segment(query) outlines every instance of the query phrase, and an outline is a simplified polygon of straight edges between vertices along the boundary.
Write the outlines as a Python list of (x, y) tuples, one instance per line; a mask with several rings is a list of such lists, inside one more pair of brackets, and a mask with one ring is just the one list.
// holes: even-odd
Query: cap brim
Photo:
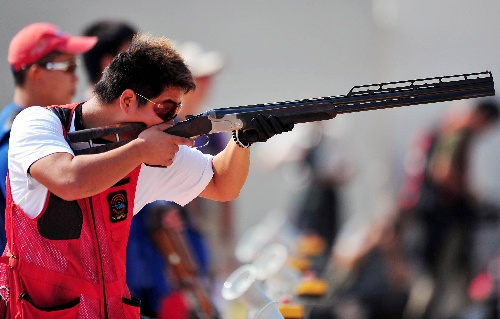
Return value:
[(92, 48), (97, 43), (98, 39), (97, 37), (85, 37), (81, 36), (83, 37), (70, 37), (66, 43), (61, 47), (58, 49), (62, 52), (70, 54), (78, 54), (86, 52)]
[(193, 76), (199, 77), (216, 75), (218, 73), (224, 68), (225, 62), (221, 54), (213, 52), (211, 53), (207, 53), (204, 57), (200, 57), (198, 62), (194, 63), (192, 70)]
[(225, 65), (225, 60), (222, 54), (216, 51), (210, 51), (208, 52), (203, 49), (200, 44), (193, 42), (185, 42), (175, 46), (183, 58), (186, 64), (189, 68), (194, 77), (198, 77), (211, 76), (216, 74), (222, 70)]

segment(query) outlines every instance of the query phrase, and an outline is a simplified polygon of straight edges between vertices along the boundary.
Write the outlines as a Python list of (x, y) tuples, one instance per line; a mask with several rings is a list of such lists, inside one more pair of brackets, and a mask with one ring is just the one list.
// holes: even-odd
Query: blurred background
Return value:
[[(27, 24), (40, 21), (50, 22), (73, 34), (81, 34), (84, 27), (96, 19), (113, 18), (126, 20), (155, 36), (164, 36), (180, 42), (195, 41), (207, 49), (223, 52), (227, 65), (218, 77), (206, 109), (345, 94), (355, 85), (478, 72), (488, 70), (500, 77), (500, 1), (496, 0), (428, 0), (412, 1), (378, 0), (324, 1), (227, 1), (219, 0), (203, 1), (185, 0), (176, 2), (152, 0), (141, 2), (111, 0), (99, 1), (50, 0), (46, 1), (0, 0), (0, 42), (3, 48), (0, 52), (0, 105), (11, 102), (14, 85), (7, 62), (8, 44), (13, 35)], [(417, 130), (434, 122), (455, 103), (438, 103), (338, 116), (327, 125), (341, 129), (354, 167), (354, 175), (343, 191), (342, 214), (346, 220), (371, 220), (367, 216), (374, 214), (383, 203), (393, 201), (402, 182), (403, 158), (410, 141)], [(234, 229), (236, 237), (274, 211), (285, 210), (290, 206), (291, 196), (300, 188), (285, 167), (270, 170), (259, 147), (252, 151), (253, 160), (249, 179), (235, 205)], [(500, 156), (500, 128), (496, 127), (475, 148), (473, 166), (473, 183), (481, 197), (495, 204), (500, 204), (500, 168), (497, 160)], [(83, 70), (79, 70), (82, 95), (87, 81)]]

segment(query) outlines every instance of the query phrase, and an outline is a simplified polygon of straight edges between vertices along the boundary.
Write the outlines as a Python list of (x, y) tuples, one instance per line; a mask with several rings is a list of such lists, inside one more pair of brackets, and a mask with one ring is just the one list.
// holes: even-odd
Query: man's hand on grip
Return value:
[(168, 134), (163, 131), (172, 125), (166, 123), (162, 123), (151, 127), (141, 132), (138, 137), (141, 143), (141, 152), (144, 163), (150, 166), (169, 166), (171, 165), (176, 154), (179, 150), (180, 145), (194, 146), (194, 141), (188, 138), (185, 138)]

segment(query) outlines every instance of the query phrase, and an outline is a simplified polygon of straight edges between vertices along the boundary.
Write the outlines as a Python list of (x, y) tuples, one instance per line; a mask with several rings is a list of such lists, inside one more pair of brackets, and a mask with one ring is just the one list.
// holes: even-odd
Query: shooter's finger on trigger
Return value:
[(163, 122), (159, 124), (157, 124), (157, 127), (162, 130), (164, 131), (173, 126), (173, 121), (169, 121), (167, 122)]

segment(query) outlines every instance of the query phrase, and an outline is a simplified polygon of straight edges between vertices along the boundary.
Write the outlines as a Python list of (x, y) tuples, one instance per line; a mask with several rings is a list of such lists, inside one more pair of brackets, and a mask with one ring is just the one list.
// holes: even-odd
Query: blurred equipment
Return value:
[(257, 280), (257, 275), (258, 271), (256, 267), (250, 264), (246, 264), (235, 270), (225, 281), (221, 292), (224, 299), (231, 301), (237, 299), (245, 304), (248, 308), (248, 319), (285, 319), (278, 309), (277, 301), (273, 300), (267, 296)]
[(263, 282), (263, 285), (266, 293), (272, 298), (278, 300), (283, 297), (290, 298), (292, 297), (296, 286), (300, 280), (300, 274), (296, 271), (288, 266), (288, 251), (284, 245), (275, 243), (265, 247), (261, 253), (256, 257), (252, 263), (257, 269), (257, 279)]
[[(178, 283), (180, 294), (176, 294), (175, 298), (185, 305), (186, 311), (191, 319), (215, 319), (220, 317), (207, 292), (200, 281), (200, 276), (197, 264), (193, 258), (190, 248), (181, 230), (169, 226), (168, 222), (164, 220), (167, 216), (161, 204), (155, 210), (151, 211), (151, 215), (156, 219), (155, 225), (159, 225), (152, 232), (152, 240), (168, 263), (168, 269), (174, 282)], [(171, 315), (172, 311), (168, 310), (168, 314), (161, 314), (161, 318), (177, 318)]]
[(237, 260), (243, 264), (252, 262), (257, 255), (268, 245), (275, 243), (279, 243), (285, 246), (285, 248), (289, 248), (296, 243), (295, 242), (297, 236), (296, 229), (289, 223), (285, 212), (281, 211), (270, 211), (262, 221), (246, 230), (236, 243), (234, 253)]

